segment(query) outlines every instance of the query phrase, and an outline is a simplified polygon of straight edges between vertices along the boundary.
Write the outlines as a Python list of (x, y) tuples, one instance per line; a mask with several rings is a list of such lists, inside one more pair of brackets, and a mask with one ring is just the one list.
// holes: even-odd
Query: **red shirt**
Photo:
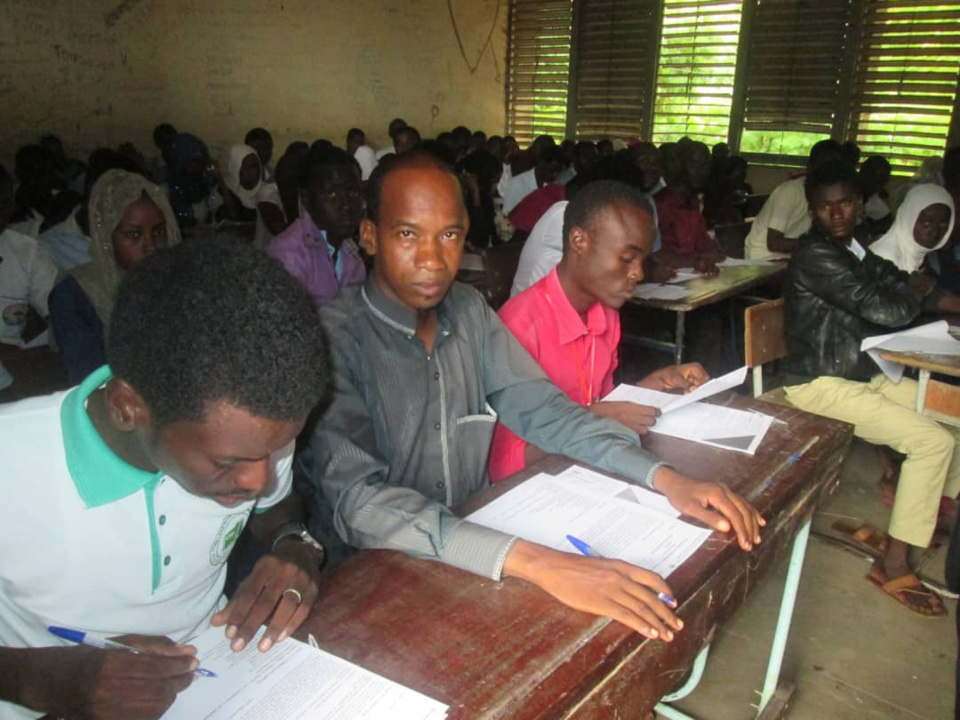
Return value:
[(541, 187), (528, 195), (509, 213), (508, 217), (515, 229), (529, 233), (546, 211), (556, 203), (566, 199), (566, 185), (548, 184)]
[[(569, 301), (560, 283), (556, 266), (548, 275), (507, 302), (499, 312), (500, 318), (543, 369), (545, 374), (572, 400), (586, 407), (613, 390), (613, 372), (618, 364), (617, 350), (621, 333), (619, 312), (598, 302), (588, 308), (586, 325)], [(491, 482), (497, 482), (523, 469), (526, 442), (499, 423), (495, 429), (488, 468)]]
[(655, 195), (658, 217), (663, 249), (676, 255), (687, 256), (714, 251), (716, 247), (708, 233), (706, 222), (695, 201), (692, 207), (686, 205), (686, 200), (684, 195), (668, 186)]

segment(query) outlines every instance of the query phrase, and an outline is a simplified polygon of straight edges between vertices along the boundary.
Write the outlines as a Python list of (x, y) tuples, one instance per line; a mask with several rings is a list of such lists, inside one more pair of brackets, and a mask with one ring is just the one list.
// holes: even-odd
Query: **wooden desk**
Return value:
[(770, 278), (783, 272), (787, 266), (782, 263), (727, 267), (720, 268), (720, 273), (712, 278), (698, 278), (684, 282), (680, 286), (693, 291), (689, 296), (675, 301), (634, 297), (628, 302), (643, 307), (676, 312), (675, 338), (673, 343), (645, 338), (632, 338), (643, 345), (672, 352), (676, 363), (681, 364), (684, 346), (685, 324), (686, 313), (721, 301), (740, 294), (763, 283)]
[[(785, 421), (774, 424), (755, 456), (723, 451), (664, 436), (650, 435), (649, 447), (681, 471), (700, 478), (717, 480), (746, 495), (789, 455), (817, 435), (820, 439), (797, 464), (789, 467), (755, 503), (768, 520), (763, 543), (750, 554), (742, 552), (731, 537), (713, 535), (670, 579), (685, 627), (671, 644), (646, 640), (617, 622), (568, 609), (531, 584), (511, 579), (498, 583), (442, 565), (391, 551), (362, 551), (330, 575), (312, 615), (297, 634), (302, 638), (311, 632), (325, 649), (451, 705), (450, 720), (486, 718), (640, 718), (680, 683), (700, 652), (740, 606), (760, 577), (778, 558), (790, 553), (793, 539), (834, 484), (852, 437), (852, 426), (791, 409), (737, 396), (727, 401), (733, 407), (758, 408)], [(480, 493), (460, 510), (464, 514), (478, 508), (538, 471), (559, 472), (570, 462), (554, 455), (514, 478)]]
[(931, 373), (939, 373), (960, 378), (960, 356), (937, 355), (918, 352), (898, 352), (882, 350), (880, 354), (881, 359), (918, 369), (918, 390), (915, 410), (919, 413), (951, 425), (960, 426), (960, 388), (936, 382), (931, 383)]

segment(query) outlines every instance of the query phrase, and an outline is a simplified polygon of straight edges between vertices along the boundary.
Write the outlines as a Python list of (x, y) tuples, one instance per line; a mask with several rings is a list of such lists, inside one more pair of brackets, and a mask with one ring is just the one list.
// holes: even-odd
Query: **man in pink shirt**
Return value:
[(305, 289), (315, 306), (319, 307), (338, 296), (343, 287), (363, 282), (367, 273), (355, 241), (363, 211), (361, 175), (357, 162), (346, 152), (336, 147), (320, 147), (310, 152), (302, 162), (300, 182), (300, 199), (305, 212), (285, 230), (273, 238), (267, 249), (268, 254), (280, 262)]
[[(650, 203), (642, 191), (613, 181), (599, 181), (586, 185), (568, 204), (564, 219), (564, 244), (562, 261), (544, 278), (510, 300), (499, 312), (501, 319), (552, 380), (568, 397), (600, 415), (614, 419), (642, 435), (655, 423), (657, 409), (624, 402), (597, 402), (613, 389), (620, 332), (619, 308), (632, 296), (635, 285), (643, 279), (643, 259), (650, 254), (655, 234)], [(545, 454), (538, 448), (528, 444), (501, 424), (496, 427), (489, 462), (490, 481), (499, 482)], [(701, 365), (695, 364), (665, 366), (646, 377), (639, 385), (653, 390), (689, 390), (709, 379)]]

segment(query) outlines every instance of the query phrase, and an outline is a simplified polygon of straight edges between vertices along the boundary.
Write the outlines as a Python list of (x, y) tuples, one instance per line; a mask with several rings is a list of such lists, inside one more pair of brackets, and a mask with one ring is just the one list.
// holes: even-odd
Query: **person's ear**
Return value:
[(568, 245), (572, 252), (581, 256), (585, 254), (589, 248), (591, 241), (589, 234), (585, 229), (579, 227), (575, 227), (570, 230), (568, 241)]
[(139, 428), (148, 427), (153, 423), (150, 410), (142, 396), (130, 385), (125, 380), (113, 379), (108, 384), (106, 388), (106, 404), (110, 423), (118, 430), (122, 432), (131, 432)]
[(365, 252), (371, 256), (375, 256), (377, 252), (377, 228), (373, 221), (365, 217), (361, 222), (360, 227), (360, 245)]

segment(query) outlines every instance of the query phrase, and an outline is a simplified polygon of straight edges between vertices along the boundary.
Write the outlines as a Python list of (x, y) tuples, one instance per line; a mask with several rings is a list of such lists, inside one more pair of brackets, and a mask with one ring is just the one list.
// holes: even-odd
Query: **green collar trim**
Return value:
[(61, 427), (67, 466), (81, 499), (88, 508), (100, 506), (125, 498), (143, 489), (163, 476), (163, 472), (151, 473), (137, 468), (125, 462), (113, 452), (96, 430), (86, 411), (86, 402), (89, 396), (112, 377), (111, 369), (105, 365), (92, 373), (76, 388), (67, 394), (61, 408)]

